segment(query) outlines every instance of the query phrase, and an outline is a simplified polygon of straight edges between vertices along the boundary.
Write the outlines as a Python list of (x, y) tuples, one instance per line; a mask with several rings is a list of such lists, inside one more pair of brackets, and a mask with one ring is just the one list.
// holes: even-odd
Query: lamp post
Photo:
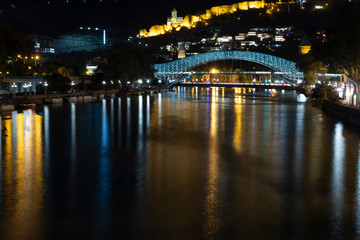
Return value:
[(40, 58), (39, 54), (38, 56), (37, 54), (34, 59), (35, 59), (34, 64), (36, 67), (37, 62)]
[(30, 81), (28, 85), (29, 89), (29, 96), (31, 96), (31, 92), (32, 88), (31, 90), (32, 85)]
[(71, 91), (73, 92), (74, 91), (74, 87), (75, 85), (74, 81), (71, 81), (71, 85), (70, 83), (71, 87)]
[(44, 84), (45, 90), (45, 96), (47, 96), (47, 90), (48, 84), (45, 80)]
[(102, 82), (104, 90), (105, 90), (106, 81), (104, 79)]
[(15, 89), (16, 91), (17, 85), (14, 83), (12, 83), (13, 96), (15, 96), (16, 92)]
[(113, 80), (111, 80), (111, 89), (113, 89), (113, 84), (114, 84)]
[(120, 80), (118, 80), (119, 86), (120, 91), (122, 88), (122, 84)]
[(27, 93), (28, 84), (25, 83), (23, 86), (24, 89), (25, 87), (25, 94), (24, 95), (26, 99)]

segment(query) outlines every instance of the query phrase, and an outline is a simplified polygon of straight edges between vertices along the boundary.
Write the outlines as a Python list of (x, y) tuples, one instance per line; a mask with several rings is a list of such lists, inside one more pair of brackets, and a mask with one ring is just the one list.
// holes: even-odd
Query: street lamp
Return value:
[(105, 90), (106, 81), (104, 79), (102, 82), (104, 89)]
[(34, 62), (36, 67), (36, 60), (37, 62), (40, 58), (40, 56), (38, 55), (35, 56), (35, 61)]
[(74, 88), (75, 84), (74, 81), (71, 81), (71, 90), (74, 91), (73, 86)]
[(122, 84), (120, 80), (118, 80), (119, 85), (119, 89), (122, 89)]
[(32, 85), (30, 81), (28, 85), (29, 89), (29, 96), (31, 96), (31, 89)]
[(109, 81), (111, 82), (111, 89), (113, 89), (113, 84), (114, 84), (113, 80)]
[(23, 86), (24, 89), (25, 87), (25, 98), (27, 96), (27, 92), (28, 84), (25, 83)]
[(48, 84), (45, 80), (44, 84), (45, 90), (45, 96), (47, 96), (47, 90)]
[(159, 79), (158, 83), (162, 83), (161, 79), (160, 81)]
[(14, 83), (12, 83), (13, 94), (15, 97), (15, 90), (17, 87), (18, 86)]

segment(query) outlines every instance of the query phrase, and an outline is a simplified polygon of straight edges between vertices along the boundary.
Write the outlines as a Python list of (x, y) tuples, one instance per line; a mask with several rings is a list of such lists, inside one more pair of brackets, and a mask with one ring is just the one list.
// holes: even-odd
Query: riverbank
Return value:
[(360, 126), (360, 110), (357, 108), (352, 107), (348, 106), (338, 103), (333, 102), (328, 100), (324, 100), (322, 108), (324, 112), (328, 115), (341, 121), (359, 126)]
[(12, 111), (16, 108), (25, 103), (32, 103), (37, 105), (54, 104), (61, 104), (65, 102), (84, 102), (95, 101), (100, 100), (106, 98), (114, 98), (118, 96), (125, 95), (131, 96), (132, 95), (138, 95), (149, 94), (165, 92), (169, 89), (157, 88), (155, 89), (140, 89), (118, 90), (120, 89), (112, 90), (105, 90), (89, 91), (83, 92), (85, 91), (78, 92), (58, 94), (39, 95), (23, 96), (16, 96), (10, 99), (2, 100), (0, 102), (0, 112), (5, 112)]

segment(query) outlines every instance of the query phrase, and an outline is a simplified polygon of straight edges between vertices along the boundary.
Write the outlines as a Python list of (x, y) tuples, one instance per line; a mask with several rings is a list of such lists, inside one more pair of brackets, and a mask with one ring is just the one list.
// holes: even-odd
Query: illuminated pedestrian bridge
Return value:
[(212, 62), (226, 60), (238, 60), (256, 63), (267, 67), (272, 70), (274, 75), (288, 83), (295, 84), (303, 80), (303, 73), (296, 68), (296, 63), (285, 59), (270, 55), (256, 52), (240, 51), (214, 51), (216, 52), (211, 52), (194, 55), (181, 59), (166, 63), (154, 65), (155, 73), (155, 77), (165, 80), (168, 79), (175, 79), (180, 80), (185, 76), (191, 74), (191, 70), (198, 66)]

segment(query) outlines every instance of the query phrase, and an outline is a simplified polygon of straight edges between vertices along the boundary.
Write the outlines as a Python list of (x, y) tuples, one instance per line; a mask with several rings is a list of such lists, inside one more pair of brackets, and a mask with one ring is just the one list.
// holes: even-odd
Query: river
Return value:
[(0, 153), (0, 239), (8, 240), (17, 239), (173, 239), (360, 239), (360, 132), (358, 128), (346, 125), (331, 118), (304, 101), (304, 97), (293, 92), (275, 91), (246, 91), (240, 88), (179, 88), (176, 92), (102, 100), (97, 102), (80, 104), (75, 103), (40, 107), (36, 110), (15, 111), (9, 116), (1, 116), (2, 138)]

